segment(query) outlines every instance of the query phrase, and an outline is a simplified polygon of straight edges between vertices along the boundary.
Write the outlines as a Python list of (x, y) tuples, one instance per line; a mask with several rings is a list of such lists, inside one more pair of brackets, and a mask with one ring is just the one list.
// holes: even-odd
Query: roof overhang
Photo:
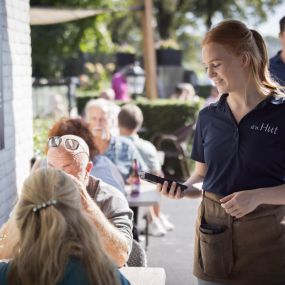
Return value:
[(30, 25), (50, 25), (69, 22), (95, 16), (103, 13), (110, 11), (106, 9), (79, 9), (51, 7), (30, 7)]

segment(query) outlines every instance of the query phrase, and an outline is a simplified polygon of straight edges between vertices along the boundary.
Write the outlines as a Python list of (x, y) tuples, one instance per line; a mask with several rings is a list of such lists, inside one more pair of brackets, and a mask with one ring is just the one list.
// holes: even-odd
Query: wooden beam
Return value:
[(152, 24), (153, 26), (153, 17), (152, 13), (153, 7), (152, 0), (144, 0), (144, 9), (142, 13), (142, 19), (143, 41), (143, 54), (144, 64), (146, 79), (146, 92), (147, 98), (151, 99), (155, 99), (158, 97), (157, 86), (157, 77), (156, 58), (154, 42), (154, 34)]

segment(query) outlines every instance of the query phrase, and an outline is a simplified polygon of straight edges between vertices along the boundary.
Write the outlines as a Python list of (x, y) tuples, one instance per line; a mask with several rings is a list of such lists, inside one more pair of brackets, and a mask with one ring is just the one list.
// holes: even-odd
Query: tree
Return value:
[(175, 32), (181, 28), (190, 25), (195, 26), (195, 20), (198, 18), (203, 18), (207, 30), (211, 27), (214, 17), (219, 16), (222, 18), (237, 18), (243, 20), (247, 20), (251, 18), (256, 21), (259, 22), (266, 20), (266, 15), (268, 11), (273, 11), (276, 6), (282, 3), (282, 0), (270, 0), (266, 1), (260, 0), (242, 0), (238, 1), (232, 0), (163, 0), (165, 1), (158, 0), (154, 0), (155, 12), (155, 16), (157, 20), (157, 28), (160, 38), (164, 39), (175, 36)]
[[(96, 53), (111, 53), (113, 46), (110, 34), (106, 28), (107, 24), (111, 19), (111, 13), (105, 13), (94, 17), (88, 18), (68, 23), (44, 26), (31, 26), (33, 70), (33, 74), (38, 76), (53, 77), (62, 77), (66, 60), (82, 62), (82, 54), (87, 52)], [(117, 0), (107, 0), (103, 1), (99, 0), (30, 0), (31, 6), (44, 6), (63, 8), (75, 8), (112, 9), (115, 4), (118, 9), (125, 9), (126, 5)]]
[[(195, 40), (191, 33), (187, 27), (198, 28), (197, 19), (203, 19), (206, 29), (210, 28), (214, 19), (233, 18), (244, 20), (249, 20), (253, 23), (259, 23), (266, 20), (267, 11), (273, 11), (278, 5), (282, 3), (282, 0), (270, 0), (266, 1), (262, 0), (181, 0), (153, 0), (154, 8), (154, 17), (156, 21), (156, 40), (171, 38), (177, 40), (182, 47), (188, 47), (184, 40)], [(112, 40), (118, 43), (128, 42), (132, 44), (138, 45), (140, 26), (140, 17), (139, 13), (125, 14), (115, 16), (108, 26), (112, 36)], [(133, 4), (138, 2), (134, 0)]]
[(267, 11), (273, 11), (276, 6), (282, 3), (282, 0), (270, 0), (266, 1), (260, 0), (242, 0), (238, 1), (230, 0), (192, 0), (188, 1), (188, 8), (190, 8), (195, 17), (202, 17), (208, 30), (212, 26), (213, 18), (217, 15), (223, 16), (221, 18), (235, 18), (243, 20), (247, 20), (251, 19), (254, 21), (261, 22), (267, 20)]
[[(50, 26), (32, 26), (31, 30), (32, 40), (32, 47), (33, 69), (34, 73), (53, 77), (62, 75), (64, 67), (64, 61), (69, 58), (78, 59), (83, 53), (90, 52), (96, 56), (104, 54), (109, 54), (114, 51), (114, 44), (119, 44), (127, 43), (135, 46), (138, 53), (142, 50), (141, 45), (142, 38), (140, 13), (136, 11), (130, 11), (130, 7), (139, 4), (138, 0), (59, 0), (30, 0), (31, 6), (43, 6), (89, 8), (105, 8), (110, 9), (114, 12), (107, 13), (75, 22)], [(260, 22), (265, 20), (268, 11), (272, 11), (283, 1), (281, 0), (205, 0), (153, 0), (154, 8), (154, 17), (156, 20), (156, 40), (171, 38), (178, 41), (187, 53), (191, 52), (192, 56), (186, 56), (185, 58), (195, 57), (192, 49), (196, 46), (193, 42), (190, 47), (188, 41), (196, 41), (187, 27), (198, 28), (197, 19), (203, 19), (206, 28), (210, 28), (214, 20), (218, 18), (237, 18), (243, 20), (247, 20), (251, 19), (251, 22)]]
[(176, 31), (181, 27), (189, 25), (195, 25), (195, 21), (187, 16), (189, 9), (189, 4), (192, 0), (168, 0), (162, 1), (158, 0), (154, 0), (153, 4), (154, 4), (156, 23), (157, 21), (157, 28), (158, 34), (160, 39), (166, 39), (170, 37), (176, 37)]

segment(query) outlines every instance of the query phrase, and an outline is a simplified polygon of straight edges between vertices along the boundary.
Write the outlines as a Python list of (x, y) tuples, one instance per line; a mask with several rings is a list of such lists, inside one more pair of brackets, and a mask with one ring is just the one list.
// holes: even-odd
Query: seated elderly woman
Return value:
[(15, 209), (15, 217), (16, 225), (20, 233), (20, 240), (14, 249), (14, 258), (8, 262), (0, 262), (0, 285), (31, 284), (52, 285), (99, 284), (103, 285), (116, 284), (130, 284), (119, 272), (103, 250), (95, 227), (88, 216), (81, 208), (89, 197), (85, 188), (78, 180), (59, 170), (49, 168), (39, 170), (26, 179), (18, 202)]

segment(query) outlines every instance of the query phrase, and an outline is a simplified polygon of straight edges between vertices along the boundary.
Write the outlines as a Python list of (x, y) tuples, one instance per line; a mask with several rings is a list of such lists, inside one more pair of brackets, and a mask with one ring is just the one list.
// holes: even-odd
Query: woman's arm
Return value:
[(20, 233), (16, 224), (15, 218), (15, 214), (13, 213), (12, 215), (6, 223), (1, 227), (0, 232), (0, 259), (10, 259), (14, 257), (14, 254), (16, 250), (16, 246), (19, 241), (20, 235)]
[(193, 185), (193, 184), (202, 182), (206, 174), (207, 170), (207, 165), (204, 163), (199, 162), (195, 162), (195, 168), (193, 173), (189, 179), (184, 183), (188, 188), (184, 191), (182, 193), (179, 187), (175, 192), (176, 187), (176, 183), (172, 183), (169, 193), (167, 190), (168, 183), (166, 182), (165, 181), (163, 185), (159, 184), (158, 183), (157, 190), (157, 191), (161, 193), (163, 195), (173, 199), (179, 199), (185, 197), (193, 198), (197, 198), (201, 196), (202, 191), (194, 186)]
[(185, 184), (189, 187), (188, 188), (183, 194), (183, 196), (191, 198), (197, 198), (201, 197), (201, 193), (202, 193), (201, 189), (199, 189), (192, 184), (204, 182), (203, 181), (207, 171), (207, 165), (204, 163), (199, 162), (195, 162), (195, 168), (193, 173), (190, 177), (184, 184)]
[(277, 186), (273, 187), (261, 188), (257, 192), (257, 198), (259, 205), (262, 204), (281, 205), (285, 205), (285, 184), (284, 184)]
[(222, 205), (225, 209), (227, 213), (238, 218), (240, 218), (253, 211), (260, 205), (262, 204), (281, 205), (285, 205), (285, 184), (274, 187), (261, 188), (250, 190), (241, 191), (233, 193), (221, 199)]

